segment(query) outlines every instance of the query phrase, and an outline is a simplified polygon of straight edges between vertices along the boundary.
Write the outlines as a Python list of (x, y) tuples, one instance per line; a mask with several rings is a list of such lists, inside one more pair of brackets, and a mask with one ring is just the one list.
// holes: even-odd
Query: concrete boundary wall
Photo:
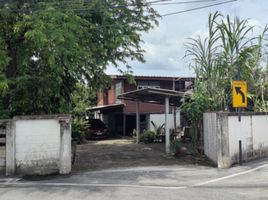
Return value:
[(40, 175), (56, 173), (65, 174), (69, 174), (71, 171), (71, 115), (39, 115), (37, 116), (17, 116), (15, 117), (7, 123), (6, 134), (6, 175), (23, 174), (40, 174)]
[(212, 112), (210, 113), (204, 113), (203, 117), (204, 133), (204, 149), (205, 155), (209, 158), (220, 168), (228, 168), (234, 164), (239, 162), (239, 140), (243, 141), (242, 142), (242, 158), (244, 162), (251, 160), (268, 156), (268, 113), (242, 113), (241, 119), (240, 123), (238, 120), (238, 116), (234, 113), (220, 112)]

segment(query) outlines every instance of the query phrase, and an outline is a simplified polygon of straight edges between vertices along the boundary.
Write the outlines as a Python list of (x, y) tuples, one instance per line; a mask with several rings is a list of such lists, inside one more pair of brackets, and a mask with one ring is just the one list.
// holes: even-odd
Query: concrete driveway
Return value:
[(108, 169), (115, 168), (137, 167), (144, 166), (165, 166), (178, 165), (193, 164), (198, 163), (204, 165), (208, 164), (205, 159), (189, 156), (179, 158), (175, 158), (172, 156), (165, 153), (165, 143), (161, 143), (143, 144), (145, 143), (136, 144), (132, 138), (126, 138), (124, 139), (98, 140), (92, 141), (88, 141), (88, 143), (77, 146), (75, 164), (74, 162), (73, 171), (74, 173), (78, 173), (82, 171), (87, 171)]

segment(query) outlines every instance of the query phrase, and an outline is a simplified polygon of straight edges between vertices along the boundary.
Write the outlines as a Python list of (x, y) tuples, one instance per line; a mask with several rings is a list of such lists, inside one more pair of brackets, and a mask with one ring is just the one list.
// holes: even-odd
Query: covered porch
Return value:
[(171, 90), (164, 89), (150, 88), (145, 88), (124, 93), (118, 96), (118, 99), (134, 101), (136, 102), (136, 134), (137, 132), (136, 142), (139, 143), (140, 141), (140, 108), (139, 106), (140, 102), (152, 103), (157, 104), (164, 104), (165, 106), (165, 149), (167, 154), (170, 153), (170, 135), (169, 131), (170, 127), (168, 127), (168, 115), (170, 107), (171, 106), (177, 107), (181, 105), (181, 98), (188, 94), (187, 93)]

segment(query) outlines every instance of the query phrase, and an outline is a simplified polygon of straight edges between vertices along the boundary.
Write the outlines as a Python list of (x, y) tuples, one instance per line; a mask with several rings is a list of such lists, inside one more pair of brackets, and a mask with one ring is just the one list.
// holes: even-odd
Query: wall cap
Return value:
[[(261, 115), (268, 115), (268, 112), (241, 112), (241, 116), (246, 116)], [(204, 114), (207, 113), (215, 113), (219, 115), (235, 116), (238, 116), (238, 113), (236, 112), (224, 112), (218, 111), (216, 112), (204, 112)]]
[(53, 119), (66, 118), (71, 119), (71, 114), (57, 114), (53, 115), (31, 115), (21, 116), (17, 116), (13, 117), (13, 120), (33, 120), (48, 119)]

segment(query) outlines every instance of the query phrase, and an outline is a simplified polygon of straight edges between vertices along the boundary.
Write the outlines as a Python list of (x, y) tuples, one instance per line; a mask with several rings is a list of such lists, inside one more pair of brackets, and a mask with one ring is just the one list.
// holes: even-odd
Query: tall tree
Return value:
[[(75, 0), (71, 1), (63, 0), (38, 1), (28, 0), (14, 0), (7, 3), (0, 3), (0, 71), (0, 86), (7, 82), (10, 88), (5, 92), (0, 92), (2, 106), (5, 110), (7, 115), (28, 114), (56, 113), (69, 112), (72, 107), (71, 96), (77, 83), (87, 85), (93, 91), (108, 83), (108, 79), (104, 72), (109, 64), (118, 67), (120, 62), (127, 65), (127, 60), (137, 60), (143, 62), (143, 51), (141, 47), (141, 33), (149, 30), (157, 24), (157, 14), (145, 0), (95, 0), (85, 1)], [(4, 113), (2, 108), (0, 115)]]

